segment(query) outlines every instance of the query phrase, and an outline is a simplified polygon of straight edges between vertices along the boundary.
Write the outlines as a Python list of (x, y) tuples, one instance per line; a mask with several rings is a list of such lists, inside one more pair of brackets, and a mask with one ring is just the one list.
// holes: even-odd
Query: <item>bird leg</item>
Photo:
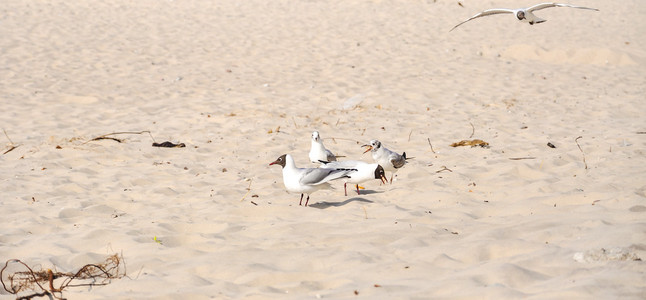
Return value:
[[(299, 201), (299, 206), (302, 205), (303, 194), (301, 194), (300, 203)], [(309, 199), (309, 196), (308, 197)]]
[(307, 208), (309, 200), (310, 196), (308, 194), (305, 205)]
[(394, 175), (394, 174), (395, 173), (391, 174), (390, 184), (392, 184), (393, 179)]
[(344, 191), (346, 197), (347, 195), (347, 183), (348, 182), (344, 183)]
[(356, 191), (359, 196), (360, 194), (359, 186), (357, 183), (356, 185)]

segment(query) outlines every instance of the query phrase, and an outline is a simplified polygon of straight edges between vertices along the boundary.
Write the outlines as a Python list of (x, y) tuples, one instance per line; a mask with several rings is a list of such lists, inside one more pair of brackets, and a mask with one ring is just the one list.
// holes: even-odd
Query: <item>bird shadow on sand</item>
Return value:
[[(384, 191), (367, 190), (361, 190), (361, 194), (359, 195), (365, 195), (374, 194), (383, 193)], [(355, 194), (356, 194), (356, 192), (352, 192)], [(350, 191), (347, 192), (350, 193)]]
[(338, 207), (346, 205), (353, 202), (374, 203), (374, 201), (359, 197), (354, 197), (341, 202), (319, 202), (309, 205), (309, 207), (321, 209), (324, 209), (332, 207)]

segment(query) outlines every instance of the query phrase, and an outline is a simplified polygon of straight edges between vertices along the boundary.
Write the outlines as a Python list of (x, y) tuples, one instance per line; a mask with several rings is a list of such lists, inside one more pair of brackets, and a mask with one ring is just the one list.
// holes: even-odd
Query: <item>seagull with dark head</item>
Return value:
[(331, 162), (321, 161), (325, 168), (355, 169), (358, 171), (348, 174), (348, 178), (344, 178), (344, 186), (345, 196), (347, 196), (347, 183), (355, 184), (357, 194), (360, 195), (359, 184), (370, 180), (379, 179), (384, 185), (386, 181), (384, 168), (376, 163), (371, 164), (366, 162), (355, 160), (347, 160), (343, 161), (335, 161)]
[(286, 190), (291, 193), (301, 193), (299, 205), (302, 205), (303, 194), (307, 194), (305, 206), (308, 205), (310, 194), (318, 190), (323, 189), (330, 188), (329, 181), (345, 178), (349, 178), (351, 174), (357, 171), (356, 169), (336, 168), (297, 168), (291, 155), (284, 154), (268, 165), (280, 165), (282, 168), (283, 180)]

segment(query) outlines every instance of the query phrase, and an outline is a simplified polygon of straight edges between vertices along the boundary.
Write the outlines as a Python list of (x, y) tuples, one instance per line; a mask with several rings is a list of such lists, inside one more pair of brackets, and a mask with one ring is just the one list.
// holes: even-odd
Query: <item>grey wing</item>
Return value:
[(578, 6), (573, 5), (569, 4), (551, 3), (541, 3), (527, 8), (527, 11), (530, 12), (537, 10), (539, 10), (552, 7), (568, 7), (572, 8), (585, 9), (598, 11), (598, 9)]
[(360, 161), (346, 160), (342, 161), (335, 161), (324, 164), (326, 168), (343, 169), (357, 168), (359, 164), (364, 163), (365, 162)]
[(329, 150), (326, 149), (325, 152), (326, 152), (327, 160), (330, 161), (335, 161), (337, 160), (335, 155)]
[(391, 164), (392, 162), (393, 167), (397, 169), (402, 167), (405, 165), (406, 161), (406, 159), (401, 155), (395, 153), (394, 155), (391, 155), (390, 160)]
[(304, 185), (317, 185), (322, 184), (331, 180), (347, 177), (347, 173), (351, 171), (347, 170), (338, 169), (322, 168), (310, 168), (306, 169), (302, 177), (299, 182)]
[(514, 10), (508, 9), (490, 9), (483, 11), (460, 23), (454, 26), (450, 31), (452, 31), (459, 26), (471, 20), (481, 17), (497, 14), (510, 13), (514, 14)]

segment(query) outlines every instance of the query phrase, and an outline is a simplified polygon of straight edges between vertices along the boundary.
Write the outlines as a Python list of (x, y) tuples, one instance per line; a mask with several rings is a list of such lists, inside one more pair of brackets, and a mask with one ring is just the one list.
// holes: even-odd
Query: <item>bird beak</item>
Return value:
[(387, 183), (387, 179), (382, 175), (380, 178), (383, 184), (386, 184)]
[(268, 165), (273, 165), (279, 162), (277, 161), (273, 161), (275, 162), (272, 162)]
[(366, 149), (363, 153), (366, 153), (372, 150), (374, 148), (370, 145), (363, 145), (360, 147), (367, 147), (367, 151)]

